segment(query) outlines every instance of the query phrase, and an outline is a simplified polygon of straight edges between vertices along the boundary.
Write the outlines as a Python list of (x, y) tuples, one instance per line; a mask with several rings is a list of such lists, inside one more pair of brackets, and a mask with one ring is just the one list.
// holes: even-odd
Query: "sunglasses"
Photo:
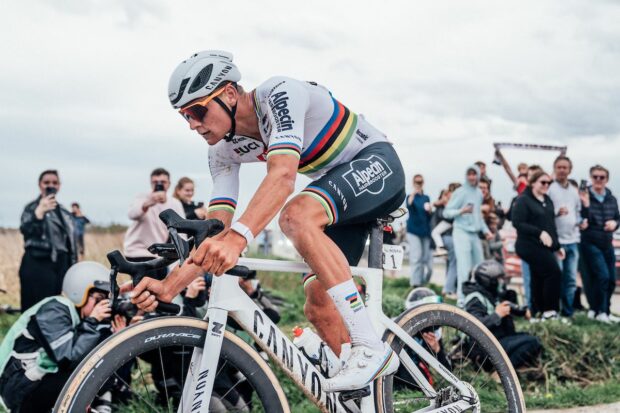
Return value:
[(424, 183), (424, 181), (414, 181), (414, 184), (419, 185), (425, 184)]
[(56, 181), (42, 181), (41, 184), (45, 185), (43, 186), (54, 185), (59, 185), (59, 181), (55, 180)]
[(221, 89), (204, 98), (191, 102), (186, 106), (181, 108), (179, 112), (188, 123), (192, 119), (201, 123), (208, 111), (207, 104), (216, 97), (223, 93), (226, 87), (222, 87)]
[(591, 176), (593, 180), (601, 180), (601, 181), (606, 179), (608, 178), (604, 175), (593, 175)]
[(548, 186), (553, 182), (549, 180), (542, 180), (544, 181), (539, 181), (540, 184), (544, 186)]

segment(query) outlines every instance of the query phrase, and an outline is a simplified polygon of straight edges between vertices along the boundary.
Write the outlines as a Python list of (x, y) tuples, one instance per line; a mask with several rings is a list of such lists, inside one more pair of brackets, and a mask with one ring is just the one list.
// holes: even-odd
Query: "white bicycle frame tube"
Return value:
[[(192, 357), (192, 363), (199, 361), (200, 366), (197, 371), (189, 371), (183, 394), (183, 410), (180, 405), (178, 413), (207, 413), (214, 383), (226, 325), (227, 316), (231, 316), (282, 369), (311, 400), (325, 412), (334, 413), (346, 411), (339, 400), (339, 393), (328, 393), (323, 390), (325, 378), (292, 342), (262, 311), (240, 287), (238, 278), (226, 274), (220, 277), (213, 277), (207, 313), (205, 317), (210, 323), (201, 357)], [(472, 395), (470, 389), (457, 378), (415, 340), (411, 337), (399, 326), (382, 312), (382, 269), (359, 267), (351, 267), (352, 274), (364, 279), (367, 285), (365, 304), (373, 325), (380, 337), (387, 331), (391, 331), (448, 382), (455, 386), (463, 394)], [(263, 259), (240, 258), (238, 264), (259, 271), (272, 271), (296, 273), (307, 273), (312, 271), (305, 263)], [(433, 398), (436, 392), (419, 369), (403, 350), (399, 356), (426, 396)], [(375, 412), (374, 403), (373, 386), (370, 382), (371, 395), (363, 400), (361, 412), (367, 413)]]

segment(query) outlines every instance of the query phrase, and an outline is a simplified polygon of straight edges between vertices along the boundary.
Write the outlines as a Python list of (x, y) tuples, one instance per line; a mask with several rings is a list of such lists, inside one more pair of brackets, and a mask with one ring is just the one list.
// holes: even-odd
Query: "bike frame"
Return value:
[[(209, 323), (204, 348), (194, 352), (183, 394), (183, 400), (178, 409), (179, 413), (192, 412), (207, 413), (215, 377), (228, 316), (232, 317), (270, 357), (322, 411), (334, 413), (354, 411), (358, 408), (340, 400), (340, 393), (328, 393), (323, 390), (325, 378), (320, 372), (278, 327), (274, 324), (240, 287), (238, 278), (226, 274), (213, 278), (207, 312), (205, 318)], [(378, 268), (351, 267), (352, 274), (363, 279), (367, 285), (365, 303), (374, 327), (381, 338), (388, 331), (393, 333), (418, 355), (425, 362), (464, 395), (474, 398), (473, 390), (458, 379), (412, 337), (382, 312), (382, 284), (383, 270)], [(313, 272), (305, 263), (264, 259), (240, 258), (238, 264), (259, 271), (275, 271), (299, 274)], [(433, 398), (437, 393), (403, 348), (399, 355), (400, 360), (414, 378), (426, 397)], [(436, 409), (433, 402), (420, 412), (460, 412), (472, 407), (466, 400), (459, 401)], [(369, 383), (371, 394), (362, 399), (360, 412), (375, 412), (373, 383)], [(371, 241), (370, 257), (376, 257), (376, 242)]]

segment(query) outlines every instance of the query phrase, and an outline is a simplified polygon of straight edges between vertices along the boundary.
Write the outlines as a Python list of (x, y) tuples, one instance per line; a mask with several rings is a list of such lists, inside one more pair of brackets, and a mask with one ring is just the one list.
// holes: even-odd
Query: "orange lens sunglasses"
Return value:
[(186, 106), (181, 108), (179, 112), (188, 122), (193, 119), (201, 123), (208, 111), (206, 107), (208, 103), (216, 97), (223, 93), (226, 87), (222, 87), (221, 89), (204, 98), (198, 98), (201, 100), (196, 100), (190, 103)]

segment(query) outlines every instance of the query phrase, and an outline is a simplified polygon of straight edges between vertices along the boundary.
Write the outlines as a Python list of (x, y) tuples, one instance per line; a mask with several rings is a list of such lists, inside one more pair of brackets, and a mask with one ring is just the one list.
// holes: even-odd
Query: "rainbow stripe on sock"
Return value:
[(367, 382), (369, 383), (373, 382), (377, 377), (381, 376), (384, 371), (386, 370), (395, 354), (394, 351), (391, 351), (389, 356), (386, 359), (375, 375)]
[(355, 292), (344, 298), (346, 299), (345, 300), (349, 302), (350, 306), (351, 309), (355, 312), (359, 311), (362, 307), (363, 305), (361, 300), (357, 292)]

